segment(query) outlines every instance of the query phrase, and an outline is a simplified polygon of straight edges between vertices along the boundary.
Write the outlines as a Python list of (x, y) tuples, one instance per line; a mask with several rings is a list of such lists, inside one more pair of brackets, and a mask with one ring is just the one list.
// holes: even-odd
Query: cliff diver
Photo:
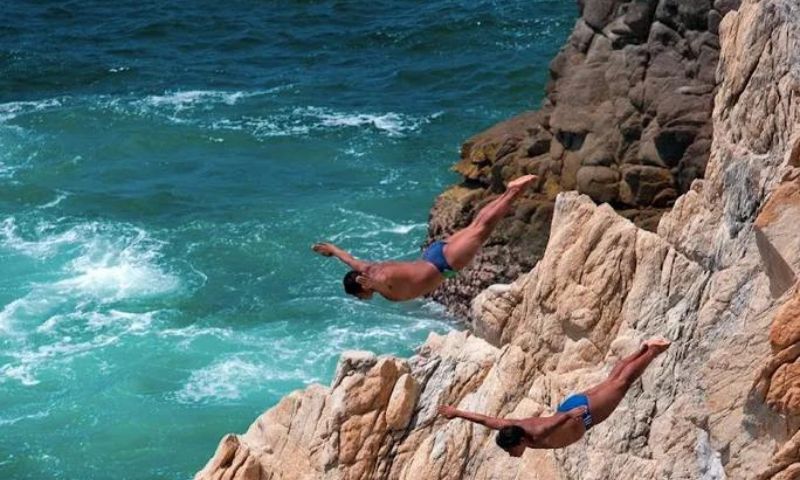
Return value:
[(507, 419), (485, 416), (480, 414), (458, 410), (451, 406), (439, 406), (439, 413), (449, 419), (462, 418), (498, 431), (495, 442), (512, 457), (520, 457), (526, 448), (541, 449), (563, 448), (580, 440), (588, 429), (606, 420), (617, 407), (633, 383), (640, 377), (651, 362), (668, 348), (671, 342), (661, 339), (654, 339), (646, 342), (636, 353), (619, 361), (612, 370), (606, 380), (582, 393), (569, 396), (559, 405), (555, 414), (548, 417), (533, 417), (522, 419)]
[(342, 249), (330, 243), (317, 243), (311, 248), (322, 256), (335, 257), (353, 269), (344, 276), (343, 283), (345, 292), (364, 300), (370, 299), (376, 292), (391, 301), (404, 301), (423, 296), (433, 291), (447, 278), (451, 278), (471, 262), (498, 223), (510, 210), (513, 202), (538, 178), (534, 175), (525, 175), (508, 183), (506, 191), (481, 209), (470, 224), (465, 228), (456, 232), (444, 240), (435, 241), (425, 249), (421, 260), (406, 262), (370, 262), (357, 259)]

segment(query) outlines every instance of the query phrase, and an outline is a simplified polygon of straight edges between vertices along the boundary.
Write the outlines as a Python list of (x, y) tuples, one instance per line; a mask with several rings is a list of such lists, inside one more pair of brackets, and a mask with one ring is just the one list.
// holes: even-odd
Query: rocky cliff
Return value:
[(551, 64), (549, 86), (541, 109), (503, 122), (468, 140), (462, 148), (461, 159), (454, 169), (464, 177), (463, 183), (442, 193), (431, 212), (429, 238), (440, 238), (467, 224), (477, 210), (501, 190), (505, 181), (525, 173), (535, 173), (542, 177), (533, 194), (519, 204), (514, 217), (507, 220), (497, 230), (473, 265), (453, 281), (436, 291), (433, 297), (456, 313), (464, 315), (471, 299), (491, 283), (512, 280), (531, 269), (541, 257), (547, 242), (555, 198), (560, 191), (578, 190), (599, 203), (607, 202), (638, 225), (654, 231), (661, 214), (672, 205), (679, 194), (687, 192), (694, 178), (703, 178), (711, 140), (711, 115), (715, 85), (715, 71), (719, 55), (719, 26), (722, 16), (738, 5), (738, 0), (586, 0), (579, 2), (581, 16), (567, 42)]
[[(661, 219), (655, 233), (641, 228), (606, 204), (598, 206), (587, 196), (572, 192), (557, 195), (549, 240), (539, 263), (509, 285), (493, 285), (472, 302), (473, 331), (431, 336), (412, 359), (378, 358), (366, 352), (344, 353), (330, 387), (314, 386), (292, 394), (258, 418), (244, 435), (227, 435), (197, 479), (596, 479), (800, 479), (800, 254), (800, 5), (794, 0), (745, 0), (737, 11), (726, 16), (719, 26), (721, 44), (709, 158), (704, 180), (696, 180)], [(616, 412), (573, 447), (554, 451), (528, 451), (517, 460), (496, 447), (488, 429), (458, 420), (448, 422), (435, 416), (436, 405), (448, 403), (494, 415), (517, 417), (551, 412), (565, 394), (590, 386), (606, 376), (612, 362), (636, 348), (641, 340), (660, 334), (675, 343), (632, 388)]]

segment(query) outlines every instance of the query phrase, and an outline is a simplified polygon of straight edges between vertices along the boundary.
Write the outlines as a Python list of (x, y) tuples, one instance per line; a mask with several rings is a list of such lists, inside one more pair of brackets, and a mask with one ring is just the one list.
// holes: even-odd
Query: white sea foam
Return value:
[[(21, 101), (0, 103), (0, 125), (23, 115), (42, 112), (68, 106), (75, 106), (83, 108), (107, 110), (128, 115), (157, 115), (165, 117), (175, 123), (189, 123), (206, 126), (192, 118), (191, 112), (212, 109), (217, 106), (233, 106), (248, 98), (273, 94), (291, 87), (293, 85), (286, 85), (264, 90), (246, 91), (202, 90), (168, 91), (161, 94), (149, 95), (142, 98), (137, 98), (103, 95), (81, 96), (68, 96), (31, 101)], [(129, 67), (109, 68), (110, 73), (117, 73), (127, 71)], [(7, 124), (5, 128), (16, 127)]]
[[(0, 240), (3, 246), (12, 249), (29, 256), (40, 258), (49, 257), (61, 246), (67, 244), (73, 244), (79, 241), (81, 237), (81, 230), (85, 229), (85, 225), (69, 229), (61, 233), (50, 235), (46, 235), (41, 238), (34, 240), (27, 240), (18, 233), (18, 226), (15, 217), (7, 217), (0, 225)], [(38, 230), (44, 230), (47, 226), (40, 226)]]
[(81, 253), (65, 267), (69, 276), (53, 284), (51, 289), (63, 294), (89, 296), (104, 301), (116, 301), (121, 299), (165, 293), (176, 289), (179, 284), (178, 278), (158, 266), (160, 242), (153, 240), (144, 230), (121, 226), (109, 226), (96, 223), (79, 224), (61, 232), (48, 233), (58, 228), (51, 224), (41, 224), (36, 229), (39, 238), (27, 240), (19, 233), (15, 218), (11, 217), (4, 220), (0, 226), (0, 244), (29, 256), (46, 259), (65, 249), (78, 249)]
[(348, 155), (352, 156), (356, 158), (361, 158), (367, 155), (367, 151), (358, 150), (352, 147), (349, 147), (342, 152)]
[[(222, 403), (241, 399), (255, 392), (268, 391), (276, 394), (288, 383), (300, 385), (321, 381), (328, 374), (327, 370), (342, 350), (367, 347), (384, 352), (402, 348), (431, 330), (443, 331), (448, 329), (448, 324), (438, 315), (422, 318), (386, 309), (378, 312), (381, 322), (361, 321), (348, 321), (349, 318), (362, 318), (375, 312), (375, 306), (337, 296), (311, 295), (287, 300), (294, 310), (302, 309), (304, 304), (314, 305), (329, 304), (336, 313), (336, 320), (315, 326), (312, 331), (299, 329), (295, 322), (283, 321), (267, 322), (251, 334), (246, 331), (213, 327), (191, 326), (158, 333), (188, 339), (211, 336), (222, 342), (227, 348), (234, 347), (241, 353), (223, 355), (207, 365), (192, 372), (180, 389), (175, 392), (176, 400), (183, 403), (216, 402)], [(263, 351), (266, 344), (269, 353)]]
[(231, 336), (232, 330), (228, 328), (214, 327), (203, 327), (196, 325), (190, 325), (186, 327), (176, 328), (164, 328), (157, 333), (161, 336), (172, 336), (182, 338), (194, 338), (200, 336), (214, 336), (220, 338), (225, 338)]
[(243, 99), (273, 94), (292, 86), (286, 85), (264, 90), (244, 91), (204, 90), (170, 91), (160, 95), (151, 95), (133, 103), (153, 107), (166, 107), (178, 110), (182, 110), (200, 107), (207, 107), (220, 104), (231, 106), (238, 104)]
[(45, 204), (39, 206), (38, 209), (47, 209), (55, 207), (68, 197), (68, 193), (59, 193), (55, 199)]
[(57, 335), (61, 332), (68, 332), (71, 328), (71, 324), (78, 324), (78, 331), (104, 331), (112, 328), (117, 336), (128, 334), (137, 334), (146, 332), (154, 319), (162, 311), (152, 311), (141, 313), (127, 312), (113, 309), (106, 312), (93, 311), (89, 312), (75, 312), (68, 314), (57, 314), (52, 316), (35, 329), (40, 333), (52, 333)]
[[(163, 266), (160, 251), (162, 243), (153, 239), (143, 230), (124, 225), (91, 223), (78, 224), (65, 230), (53, 224), (44, 223), (35, 227), (31, 233), (21, 234), (14, 218), (8, 218), (0, 226), (0, 246), (34, 258), (60, 261), (61, 278), (27, 286), (27, 293), (2, 307), (0, 311), (0, 330), (12, 335), (17, 323), (25, 326), (21, 331), (28, 331), (33, 323), (39, 323), (37, 331), (45, 334), (62, 321), (73, 321), (74, 315), (91, 329), (101, 324), (116, 323), (129, 324), (127, 332), (145, 329), (151, 317), (140, 314), (129, 314), (105, 307), (121, 300), (143, 299), (177, 291), (181, 285), (180, 278)], [(84, 305), (92, 305), (92, 310), (85, 310)]]
[[(265, 90), (248, 91), (200, 90), (169, 91), (136, 99), (100, 95), (89, 97), (65, 97), (26, 102), (12, 102), (0, 104), (0, 124), (23, 114), (39, 112), (72, 104), (85, 104), (126, 114), (151, 116), (156, 115), (178, 124), (190, 124), (214, 130), (244, 130), (259, 138), (306, 135), (316, 132), (354, 128), (377, 131), (390, 137), (398, 137), (415, 131), (442, 115), (442, 111), (426, 116), (416, 116), (393, 112), (346, 112), (324, 107), (312, 106), (299, 107), (262, 117), (248, 115), (207, 119), (197, 117), (193, 113), (211, 110), (218, 106), (228, 107), (240, 104), (244, 99), (274, 94), (293, 86), (287, 85)], [(124, 67), (110, 71), (125, 71)], [(218, 141), (218, 137), (212, 137), (212, 141)]]
[(9, 178), (13, 176), (15, 170), (16, 169), (12, 167), (5, 164), (4, 162), (0, 161), (0, 178)]
[(428, 226), (424, 223), (411, 223), (405, 224), (392, 221), (388, 219), (363, 212), (339, 208), (341, 213), (338, 217), (346, 220), (334, 222), (328, 229), (336, 232), (326, 239), (335, 243), (358, 240), (365, 253), (383, 258), (398, 258), (418, 252), (417, 242), (412, 239), (409, 240), (409, 249), (401, 251), (394, 246), (396, 242), (385, 242), (385, 235), (416, 236), (417, 232), (423, 232)]
[(0, 382), (9, 380), (17, 380), (23, 385), (28, 386), (37, 385), (40, 381), (35, 377), (36, 370), (44, 365), (51, 366), (54, 361), (74, 358), (88, 354), (97, 349), (106, 347), (118, 342), (120, 337), (116, 335), (98, 335), (87, 341), (79, 342), (73, 342), (72, 338), (67, 336), (54, 343), (40, 346), (34, 349), (24, 349), (7, 352), (17, 361), (5, 365), (0, 368)]
[(53, 284), (55, 288), (63, 293), (90, 296), (102, 302), (110, 302), (137, 297), (144, 297), (171, 292), (178, 287), (179, 281), (175, 276), (163, 271), (156, 265), (148, 261), (146, 254), (138, 257), (125, 251), (120, 253), (110, 252), (97, 260), (87, 257), (78, 258), (71, 267), (76, 275)]
[(4, 103), (0, 104), (0, 122), (5, 122), (15, 118), (20, 115), (39, 112), (55, 108), (62, 106), (62, 100), (57, 98), (52, 98), (35, 101), (21, 101)]
[(51, 299), (46, 297), (29, 294), (24, 297), (15, 300), (4, 306), (0, 313), (0, 330), (7, 334), (14, 334), (13, 326), (15, 319), (24, 318), (40, 317), (47, 314), (48, 310), (52, 307), (53, 303)]
[(360, 228), (356, 227), (332, 236), (331, 241), (362, 239), (366, 239), (378, 236), (384, 234), (390, 234), (405, 235), (415, 230), (426, 228), (426, 224), (393, 224), (395, 225), (382, 226), (374, 228)]
[(408, 317), (408, 316), (382, 312), (383, 323), (364, 326), (343, 324), (341, 323), (328, 326), (325, 331), (326, 342), (337, 351), (351, 349), (358, 345), (369, 344), (373, 345), (402, 344), (408, 345), (409, 341), (420, 333), (444, 329), (446, 324), (440, 320)]
[(330, 109), (311, 106), (294, 109), (290, 112), (275, 113), (267, 117), (244, 116), (232, 119), (226, 118), (216, 120), (210, 125), (212, 129), (221, 130), (246, 131), (251, 133), (258, 138), (262, 138), (306, 135), (311, 133), (337, 130), (351, 128), (357, 128), (377, 131), (391, 137), (401, 136), (417, 130), (423, 125), (438, 117), (439, 113), (426, 117), (418, 117), (391, 112), (378, 113), (341, 112)]
[(223, 119), (216, 121), (211, 124), (211, 129), (220, 130), (245, 131), (250, 133), (257, 138), (280, 137), (305, 135), (311, 132), (313, 126), (303, 124), (300, 120), (279, 115), (272, 118), (262, 118), (245, 116), (235, 120), (227, 119)]
[(262, 374), (261, 368), (256, 364), (236, 358), (213, 364), (203, 369), (193, 372), (185, 385), (176, 395), (179, 402), (192, 403), (213, 399), (238, 399), (241, 395), (240, 386), (244, 383), (249, 383), (257, 380)]
[(25, 420), (44, 418), (50, 415), (49, 410), (45, 410), (31, 414), (18, 416), (19, 417), (0, 417), (0, 426), (12, 425)]
[(390, 170), (387, 176), (379, 181), (380, 186), (381, 185), (389, 185), (397, 181), (400, 176), (400, 174), (397, 170), (393, 169), (391, 170)]
[(314, 110), (312, 109), (308, 111), (318, 116), (323, 126), (330, 127), (355, 127), (370, 126), (387, 133), (392, 136), (398, 136), (407, 131), (415, 130), (419, 124), (419, 120), (412, 117), (405, 116), (392, 112), (381, 114), (351, 114), (335, 112), (328, 112), (320, 109)]
[(137, 313), (111, 310), (107, 312), (92, 311), (88, 312), (78, 311), (66, 314), (57, 314), (50, 317), (36, 329), (36, 333), (54, 341), (35, 347), (26, 347), (24, 343), (20, 344), (20, 348), (9, 350), (6, 354), (16, 360), (0, 367), (0, 381), (16, 380), (26, 387), (38, 384), (37, 371), (43, 368), (52, 368), (61, 363), (116, 344), (127, 335), (142, 335), (148, 331), (149, 327), (160, 311)]
[(8, 364), (0, 367), (0, 384), (2, 381), (3, 377), (10, 379), (19, 381), (23, 386), (31, 386), (36, 385), (40, 382), (35, 377), (32, 372), (29, 365), (12, 365)]
[(181, 390), (175, 393), (177, 401), (184, 403), (196, 403), (200, 402), (234, 400), (241, 398), (248, 387), (252, 388), (279, 380), (299, 380), (306, 382), (316, 380), (307, 376), (302, 370), (287, 369), (284, 365), (280, 369), (257, 362), (235, 356), (214, 363), (204, 368), (194, 371)]
[(142, 103), (157, 107), (166, 106), (174, 107), (181, 109), (197, 105), (205, 104), (222, 103), (228, 105), (234, 105), (241, 99), (248, 95), (244, 92), (209, 91), (203, 90), (193, 90), (191, 91), (184, 91), (168, 92), (162, 95), (152, 95), (145, 98)]
[[(42, 152), (41, 145), (42, 145), (41, 136), (36, 132), (25, 128), (12, 122), (4, 122), (4, 120), (20, 115), (29, 110), (22, 109), (15, 113), (0, 114), (0, 151), (0, 178), (13, 178), (18, 171), (29, 168), (38, 163), (38, 158)], [(38, 108), (46, 108), (41, 104)]]
[[(158, 337), (174, 337), (178, 339), (176, 346), (181, 349), (190, 349), (193, 341), (205, 337), (212, 337), (222, 340), (228, 340), (235, 338), (240, 344), (243, 335), (228, 328), (210, 327), (200, 327), (195, 325), (191, 325), (187, 327), (162, 329), (157, 332)], [(263, 339), (258, 340), (263, 341)]]
[(392, 233), (404, 235), (416, 229), (426, 228), (427, 224), (422, 223), (413, 224), (399, 225), (392, 226), (382, 230), (387, 233)]
[(432, 314), (438, 317), (447, 317), (454, 318), (447, 310), (445, 306), (432, 300), (425, 300), (422, 304), (423, 309)]
[(423, 125), (438, 117), (440, 112), (427, 117), (417, 117), (394, 112), (378, 113), (341, 112), (329, 109), (317, 107), (308, 107), (294, 110), (295, 115), (316, 118), (320, 127), (370, 127), (385, 133), (390, 136), (400, 136), (407, 132), (418, 130)]

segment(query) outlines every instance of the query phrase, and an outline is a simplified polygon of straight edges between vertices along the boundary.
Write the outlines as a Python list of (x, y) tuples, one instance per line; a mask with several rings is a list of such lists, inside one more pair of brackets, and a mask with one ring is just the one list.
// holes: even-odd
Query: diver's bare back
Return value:
[[(581, 420), (583, 410), (579, 409), (574, 412), (566, 414), (570, 416), (571, 420), (564, 423), (545, 437), (536, 437), (531, 443), (530, 448), (545, 449), (549, 449), (562, 448), (570, 445), (578, 441), (582, 438), (586, 431), (585, 427)], [(540, 430), (547, 424), (540, 418), (529, 418), (521, 421), (520, 423), (526, 431), (535, 431)]]
[(365, 271), (368, 279), (376, 279), (382, 285), (374, 285), (373, 289), (389, 300), (394, 301), (406, 301), (429, 294), (433, 291), (443, 282), (444, 278), (436, 267), (424, 260), (408, 262), (384, 262), (373, 264)]

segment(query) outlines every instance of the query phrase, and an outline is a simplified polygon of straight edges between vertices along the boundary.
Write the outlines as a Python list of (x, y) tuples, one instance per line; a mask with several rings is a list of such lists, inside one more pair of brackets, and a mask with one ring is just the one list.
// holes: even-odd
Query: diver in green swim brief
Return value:
[(407, 262), (369, 262), (357, 259), (347, 252), (330, 243), (317, 243), (311, 249), (323, 256), (335, 257), (353, 269), (344, 276), (343, 281), (345, 292), (364, 300), (372, 298), (375, 292), (392, 301), (405, 301), (426, 295), (436, 289), (446, 278), (451, 277), (470, 263), (498, 223), (510, 210), (512, 204), (537, 177), (533, 175), (526, 175), (509, 182), (506, 191), (479, 211), (469, 226), (455, 233), (446, 239), (434, 242), (424, 251), (422, 260)]
[(602, 422), (610, 416), (624, 397), (631, 386), (643, 373), (653, 360), (669, 347), (670, 342), (662, 339), (654, 339), (648, 341), (635, 353), (619, 361), (612, 370), (606, 380), (582, 393), (570, 396), (561, 403), (554, 415), (547, 417), (533, 417), (522, 419), (505, 419), (486, 416), (480, 414), (458, 410), (451, 406), (439, 406), (439, 413), (448, 419), (461, 418), (499, 431), (496, 437), (496, 443), (513, 457), (520, 457), (526, 448), (541, 449), (563, 448), (580, 440), (588, 429)]

